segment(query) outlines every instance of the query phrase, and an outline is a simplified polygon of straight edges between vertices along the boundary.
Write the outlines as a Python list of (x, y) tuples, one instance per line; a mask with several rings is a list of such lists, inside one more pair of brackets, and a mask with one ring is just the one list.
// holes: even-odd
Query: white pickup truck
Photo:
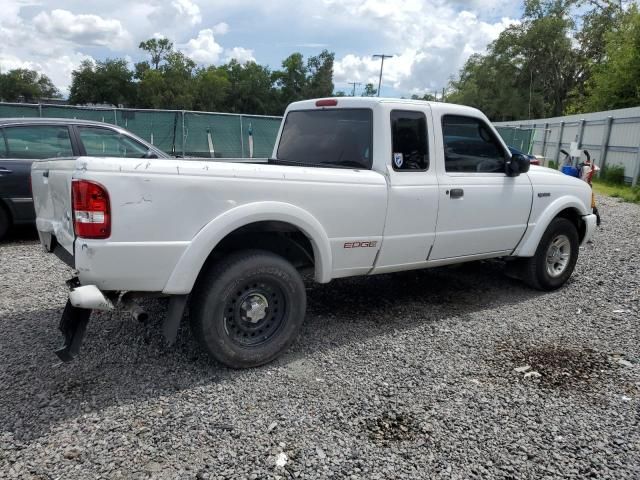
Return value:
[(47, 251), (54, 252), (77, 271), (61, 323), (66, 345), (57, 354), (65, 361), (77, 354), (92, 309), (112, 309), (119, 301), (139, 318), (146, 316), (134, 300), (142, 296), (170, 296), (169, 309), (162, 329), (169, 342), (173, 341), (188, 300), (191, 331), (207, 352), (220, 362), (235, 368), (261, 365), (279, 356), (294, 340), (305, 316), (306, 298), (301, 272), (308, 271), (320, 283), (341, 277), (395, 272), (500, 257), (510, 260), (521, 278), (536, 289), (549, 290), (562, 286), (574, 270), (580, 245), (591, 239), (597, 218), (591, 212), (591, 190), (586, 183), (544, 167), (529, 167), (528, 159), (512, 155), (485, 116), (476, 109), (443, 103), (377, 98), (331, 98), (297, 102), (288, 106), (271, 159), (262, 161), (85, 157), (36, 161), (32, 169), (32, 185), (40, 239)]

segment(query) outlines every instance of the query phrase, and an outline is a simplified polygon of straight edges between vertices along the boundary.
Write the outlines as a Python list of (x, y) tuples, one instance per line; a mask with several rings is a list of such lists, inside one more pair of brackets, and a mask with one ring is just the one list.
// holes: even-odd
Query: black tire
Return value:
[[(579, 239), (576, 227), (571, 221), (565, 218), (557, 217), (550, 223), (541, 239), (534, 256), (525, 260), (523, 265), (522, 278), (528, 285), (539, 290), (548, 291), (560, 288), (569, 278), (573, 272), (578, 258), (579, 244)], [(569, 251), (559, 249), (560, 244), (568, 246)], [(565, 264), (562, 257), (567, 255)]]
[(273, 360), (283, 353), (297, 337), (306, 312), (306, 291), (300, 274), (286, 259), (267, 251), (250, 250), (234, 253), (212, 265), (200, 277), (192, 296), (190, 312), (191, 327), (194, 337), (211, 356), (221, 363), (233, 368), (248, 368), (263, 365)]
[(4, 207), (0, 203), (0, 240), (6, 235), (11, 225), (11, 220), (9, 216)]

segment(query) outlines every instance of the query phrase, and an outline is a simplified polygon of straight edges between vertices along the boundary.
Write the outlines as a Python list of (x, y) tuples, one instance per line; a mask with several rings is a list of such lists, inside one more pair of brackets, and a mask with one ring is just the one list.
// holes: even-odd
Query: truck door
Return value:
[(382, 247), (373, 273), (380, 273), (424, 267), (435, 236), (436, 221), (438, 213), (438, 182), (435, 169), (434, 140), (430, 108), (422, 106), (407, 105), (400, 109), (394, 109), (389, 112), (391, 135), (391, 142), (386, 148), (388, 180), (388, 206)]
[(516, 177), (508, 177), (505, 173), (505, 150), (492, 128), (481, 118), (457, 115), (444, 115), (441, 120), (444, 160), (439, 175), (439, 210), (435, 241), (429, 260), (436, 260), (477, 255), (496, 255), (508, 253), (516, 247), (526, 229), (532, 202), (532, 187), (527, 174), (522, 174)]

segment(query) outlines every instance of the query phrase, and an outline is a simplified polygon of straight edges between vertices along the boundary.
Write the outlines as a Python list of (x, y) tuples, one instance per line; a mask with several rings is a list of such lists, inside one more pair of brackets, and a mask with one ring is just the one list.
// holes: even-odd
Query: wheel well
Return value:
[(298, 270), (305, 273), (313, 273), (315, 265), (314, 251), (311, 241), (299, 228), (289, 223), (277, 221), (262, 221), (249, 224), (239, 228), (229, 234), (217, 244), (209, 255), (202, 268), (201, 273), (207, 269), (211, 264), (224, 256), (236, 251), (252, 249), (259, 249), (269, 251), (285, 258)]
[(584, 238), (586, 234), (586, 225), (581, 215), (577, 209), (573, 208), (568, 208), (558, 213), (557, 217), (565, 218), (572, 222), (576, 227), (579, 237), (580, 244)]

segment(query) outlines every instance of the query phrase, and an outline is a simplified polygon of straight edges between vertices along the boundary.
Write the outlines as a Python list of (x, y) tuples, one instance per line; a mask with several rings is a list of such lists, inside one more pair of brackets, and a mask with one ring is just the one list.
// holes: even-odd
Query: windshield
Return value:
[(277, 152), (277, 161), (294, 165), (370, 169), (372, 164), (372, 111), (368, 109), (339, 109), (335, 110), (325, 110), (293, 111), (289, 112), (286, 118)]

